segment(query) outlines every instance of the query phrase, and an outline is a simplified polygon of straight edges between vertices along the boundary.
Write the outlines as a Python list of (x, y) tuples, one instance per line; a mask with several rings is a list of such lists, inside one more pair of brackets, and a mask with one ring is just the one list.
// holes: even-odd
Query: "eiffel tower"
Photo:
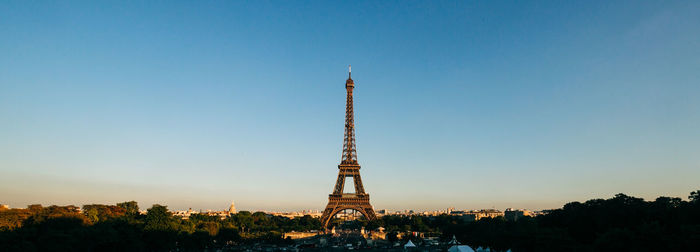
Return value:
[[(329, 201), (321, 217), (321, 223), (325, 231), (330, 221), (338, 212), (349, 209), (354, 210), (360, 213), (369, 220), (375, 220), (376, 216), (372, 207), (369, 201), (369, 194), (365, 193), (360, 175), (360, 166), (357, 161), (354, 126), (353, 97), (354, 82), (351, 78), (351, 69), (349, 66), (349, 77), (346, 81), (347, 98), (346, 105), (346, 113), (344, 139), (341, 162), (338, 166), (339, 170), (336, 184), (333, 193), (329, 195)], [(346, 177), (352, 177), (354, 182), (355, 193), (343, 193)]]

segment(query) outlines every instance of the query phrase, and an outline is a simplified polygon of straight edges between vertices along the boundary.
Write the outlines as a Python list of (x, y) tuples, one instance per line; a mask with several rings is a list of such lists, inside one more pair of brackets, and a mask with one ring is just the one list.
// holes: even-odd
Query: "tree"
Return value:
[(233, 218), (238, 225), (241, 229), (242, 232), (245, 232), (253, 227), (253, 219), (252, 214), (248, 211), (240, 211), (240, 212), (234, 215)]
[(681, 206), (682, 202), (683, 202), (681, 198), (671, 197), (658, 197), (653, 203), (654, 206), (661, 208), (676, 208)]
[(90, 221), (94, 223), (98, 221), (102, 221), (119, 217), (124, 216), (126, 211), (124, 208), (117, 206), (111, 205), (94, 204), (90, 205), (83, 205), (83, 211)]
[(126, 214), (132, 216), (137, 215), (139, 214), (139, 210), (138, 203), (135, 201), (128, 201), (130, 202), (126, 202), (118, 203), (117, 206), (122, 208), (126, 210)]
[(149, 250), (154, 251), (170, 251), (175, 247), (177, 240), (177, 233), (176, 233), (178, 224), (166, 207), (155, 203), (151, 208), (149, 208), (145, 218), (145, 224), (143, 230), (145, 231), (143, 238)]
[(393, 231), (395, 232), (392, 232), (388, 233), (386, 239), (387, 237), (387, 240), (393, 244), (393, 243), (398, 241), (398, 236), (397, 238), (398, 232)]
[(145, 219), (145, 223), (144, 230), (149, 231), (169, 231), (175, 229), (175, 223), (172, 218), (172, 214), (168, 211), (167, 206), (157, 205), (159, 204), (155, 204), (150, 208), (149, 208)]
[(221, 228), (217, 236), (217, 240), (219, 240), (225, 243), (234, 242), (238, 242), (241, 238), (240, 234), (239, 234), (237, 229), (233, 228)]
[(99, 220), (99, 215), (98, 210), (95, 208), (91, 208), (87, 209), (84, 209), (84, 212), (86, 216), (91, 223), (97, 223)]
[(31, 212), (26, 209), (10, 209), (8, 210), (0, 211), (0, 231), (11, 230), (21, 227), (22, 223), (31, 216)]
[(690, 193), (689, 197), (688, 197), (691, 203), (699, 203), (700, 201), (700, 190), (696, 190), (696, 191)]
[(27, 208), (30, 212), (35, 213), (41, 212), (43, 209), (42, 205), (40, 204), (31, 204), (33, 205), (29, 205)]

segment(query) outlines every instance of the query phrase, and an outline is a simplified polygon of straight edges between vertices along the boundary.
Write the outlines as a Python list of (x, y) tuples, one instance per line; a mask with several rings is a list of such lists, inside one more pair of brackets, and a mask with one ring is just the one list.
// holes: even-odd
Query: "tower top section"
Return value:
[(353, 101), (353, 95), (354, 81), (350, 78), (351, 70), (349, 65), (349, 76), (346, 82), (347, 97), (346, 106), (346, 110), (345, 129), (343, 147), (341, 162), (341, 165), (357, 165), (357, 158), (355, 140), (354, 120)]
[(349, 65), (349, 75), (347, 80), (346, 81), (346, 88), (353, 88), (354, 86), (354, 82), (351, 78), (351, 65)]

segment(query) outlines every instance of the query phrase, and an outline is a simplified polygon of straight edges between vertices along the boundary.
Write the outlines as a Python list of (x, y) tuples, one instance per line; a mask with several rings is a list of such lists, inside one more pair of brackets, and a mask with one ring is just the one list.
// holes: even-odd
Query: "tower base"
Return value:
[(331, 219), (339, 212), (348, 209), (355, 210), (359, 212), (366, 218), (369, 220), (376, 220), (377, 218), (372, 206), (369, 201), (369, 194), (331, 194), (329, 197), (329, 201), (321, 217), (321, 222), (323, 230), (327, 230), (329, 224)]

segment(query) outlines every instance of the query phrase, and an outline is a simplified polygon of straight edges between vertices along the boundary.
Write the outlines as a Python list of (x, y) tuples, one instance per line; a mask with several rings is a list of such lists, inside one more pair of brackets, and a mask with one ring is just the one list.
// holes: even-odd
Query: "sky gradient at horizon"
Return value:
[(514, 208), (544, 209), (560, 207), (567, 202), (610, 197), (619, 192), (651, 200), (659, 196), (683, 197), (700, 188), (700, 19), (700, 1), (477, 2), (419, 1), (285, 2), (281, 1), (137, 2), (96, 3), (88, 1), (45, 2), (7, 1), (0, 9), (0, 203), (8, 205), (114, 203), (136, 199), (144, 209), (157, 202), (175, 209), (225, 209), (233, 199), (239, 209), (294, 210), (323, 208), (335, 182), (342, 144), (347, 64), (352, 64), (355, 83), (355, 116), (358, 154), (364, 186), (375, 209)]

